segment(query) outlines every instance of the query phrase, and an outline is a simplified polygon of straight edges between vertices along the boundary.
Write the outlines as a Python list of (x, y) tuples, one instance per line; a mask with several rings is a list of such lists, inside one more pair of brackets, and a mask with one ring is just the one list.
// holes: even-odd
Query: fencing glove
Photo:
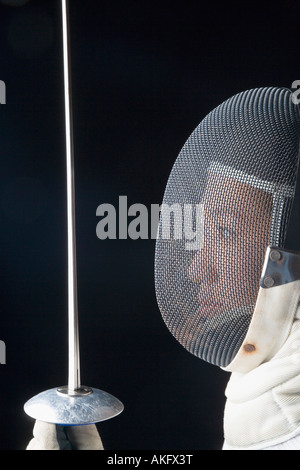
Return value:
[(26, 450), (104, 450), (102, 442), (96, 427), (94, 424), (81, 426), (62, 426), (46, 422), (36, 421), (33, 430), (33, 438), (29, 443)]

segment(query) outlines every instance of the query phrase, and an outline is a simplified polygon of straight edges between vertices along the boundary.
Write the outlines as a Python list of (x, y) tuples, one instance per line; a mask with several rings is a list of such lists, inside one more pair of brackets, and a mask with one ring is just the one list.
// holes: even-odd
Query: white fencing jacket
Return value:
[(267, 362), (263, 363), (249, 372), (245, 373), (232, 372), (225, 394), (227, 399), (225, 407), (224, 420), (224, 430), (225, 442), (222, 450), (300, 450), (300, 309), (298, 308), (293, 322), (291, 331), (286, 341), (277, 353)]

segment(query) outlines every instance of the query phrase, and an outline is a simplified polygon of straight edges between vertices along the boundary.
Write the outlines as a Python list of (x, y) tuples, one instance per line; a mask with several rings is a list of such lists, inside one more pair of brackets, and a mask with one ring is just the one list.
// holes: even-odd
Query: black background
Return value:
[[(290, 86), (299, 77), (299, 5), (298, 1), (242, 2), (70, 0), (76, 175), (76, 204), (82, 383), (109, 391), (123, 401), (126, 409), (118, 418), (97, 425), (107, 450), (168, 449), (219, 450), (223, 443), (222, 421), (225, 389), (228, 374), (192, 356), (175, 341), (163, 323), (156, 302), (153, 277), (155, 240), (99, 240), (96, 235), (96, 208), (104, 202), (118, 206), (119, 195), (128, 196), (128, 204), (141, 203), (148, 207), (161, 203), (166, 182), (175, 159), (189, 135), (207, 113), (224, 100), (241, 91), (260, 86)], [(60, 1), (56, 0), (2, 1), (0, 5), (0, 79), (6, 82), (8, 102), (0, 107), (0, 172), (1, 262), (0, 337), (7, 347), (7, 365), (0, 365), (0, 450), (23, 450), (31, 438), (33, 422), (23, 411), (24, 402), (41, 391), (64, 384), (67, 380), (67, 301), (65, 155)], [(14, 7), (8, 3), (24, 3)]]

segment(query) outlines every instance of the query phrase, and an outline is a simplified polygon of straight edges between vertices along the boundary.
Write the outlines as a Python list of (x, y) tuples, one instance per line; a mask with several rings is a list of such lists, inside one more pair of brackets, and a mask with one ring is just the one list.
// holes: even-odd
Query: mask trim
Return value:
[(264, 262), (263, 272), (260, 283), (260, 288), (271, 288), (292, 282), (300, 279), (300, 252), (292, 251), (274, 247), (268, 247), (266, 254), (265, 263)]
[[(274, 274), (275, 270), (278, 275), (274, 276), (275, 281), (273, 285), (268, 288), (266, 285), (260, 287), (253, 316), (246, 336), (237, 354), (231, 363), (222, 370), (232, 372), (246, 373), (272, 358), (276, 352), (280, 349), (286, 340), (290, 332), (295, 315), (299, 304), (300, 292), (300, 279), (291, 279), (298, 272), (295, 266), (299, 266), (300, 254), (296, 252), (288, 252), (280, 248), (268, 247), (265, 260), (261, 282), (263, 285), (265, 280), (270, 278), (269, 271)], [(281, 284), (276, 284), (281, 275)], [(283, 272), (280, 274), (280, 267)]]

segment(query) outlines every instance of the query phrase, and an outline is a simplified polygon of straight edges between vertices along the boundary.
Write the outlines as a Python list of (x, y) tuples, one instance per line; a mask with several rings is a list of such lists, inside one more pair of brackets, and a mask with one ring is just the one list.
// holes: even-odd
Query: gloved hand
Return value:
[(96, 427), (94, 424), (90, 425), (76, 426), (64, 426), (38, 421), (36, 421), (33, 430), (33, 438), (29, 443), (26, 450), (104, 450), (102, 442)]

